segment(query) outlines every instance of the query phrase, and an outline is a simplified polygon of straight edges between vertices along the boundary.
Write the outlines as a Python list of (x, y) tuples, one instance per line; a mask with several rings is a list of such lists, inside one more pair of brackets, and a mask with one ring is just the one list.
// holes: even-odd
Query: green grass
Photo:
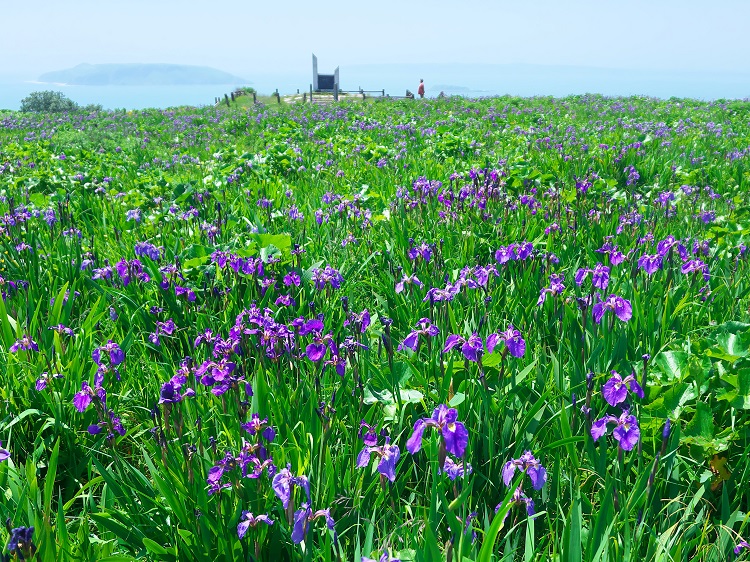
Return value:
[[(747, 246), (750, 235), (749, 168), (750, 131), (742, 104), (604, 97), (458, 99), (333, 105), (289, 104), (247, 96), (228, 107), (58, 116), (8, 114), (0, 127), (0, 290), (0, 441), (11, 457), (0, 463), (0, 518), (14, 527), (34, 525), (38, 560), (356, 560), (380, 557), (384, 549), (402, 560), (659, 560), (727, 560), (747, 529), (750, 384), (750, 332)], [(644, 382), (645, 397), (627, 399), (642, 432), (637, 448), (622, 452), (612, 433), (594, 442), (591, 421), (622, 412), (606, 403), (601, 389), (613, 370)], [(298, 485), (285, 511), (266, 468), (254, 479), (233, 465), (252, 453), (262, 463), (261, 444), (276, 467), (309, 478), (311, 510), (329, 509), (336, 533), (320, 518), (310, 521), (303, 545), (294, 543), (290, 518), (308, 497)], [(428, 427), (419, 453), (405, 450), (415, 423), (442, 403), (454, 407), (469, 433), (462, 476), (453, 482), (438, 468), (444, 452), (439, 430)], [(442, 353), (448, 335), (489, 337), (513, 324), (527, 342), (523, 357), (485, 349), (481, 364), (466, 360), (460, 348)], [(380, 475), (375, 456), (366, 468), (357, 468), (362, 420), (386, 432), (401, 451), (393, 484)], [(106, 350), (99, 353), (107, 399), (80, 412), (72, 405), (84, 382), (96, 385), (95, 352), (111, 340), (122, 348), (126, 360), (115, 366)], [(539, 491), (518, 471), (506, 487), (502, 468), (528, 450), (547, 468), (548, 480)], [(598, 325), (591, 316), (597, 293), (618, 295), (632, 303), (632, 318), (624, 322), (608, 310)], [(333, 348), (317, 363), (306, 357), (317, 338), (335, 342), (339, 358), (349, 337), (345, 375), (336, 374)], [(200, 365), (221, 367), (222, 358), (234, 364), (227, 392), (216, 396)], [(158, 405), (163, 385), (180, 371), (196, 396)], [(683, 244), (664, 252), (663, 267), (650, 276), (637, 263), (671, 235)], [(575, 282), (576, 271), (600, 263), (611, 267), (607, 289)], [(402, 344), (422, 317), (440, 329), (413, 351)], [(535, 250), (527, 260), (496, 261), (496, 250), (528, 240)], [(244, 511), (268, 515), (276, 522), (236, 534)], [(330, 265), (342, 274), (341, 286), (315, 287), (315, 271)], [(242, 429), (255, 412), (277, 433), (272, 441)], [(536, 304), (552, 273), (565, 275), (565, 290)], [(231, 458), (216, 494), (206, 480), (228, 451)], [(301, 321), (323, 315), (323, 332), (300, 334)], [(131, 261), (128, 284), (119, 273), (95, 280), (123, 259)], [(517, 486), (534, 501), (534, 516), (512, 501)], [(266, 347), (283, 324), (295, 346)], [(136, 253), (136, 244), (147, 241), (161, 249), (158, 261)], [(428, 289), (460, 286), (449, 300), (429, 299)], [(236, 345), (194, 344), (208, 330)], [(9, 351), (27, 333), (40, 351)], [(627, 257), (621, 265), (601, 249), (609, 242)], [(367, 309), (373, 322), (362, 331), (355, 316)], [(682, 270), (698, 258), (710, 275)], [(409, 253), (424, 243), (430, 247), (430, 260)], [(270, 311), (259, 325), (242, 311)], [(420, 280), (397, 292), (396, 283), (413, 274)], [(108, 410), (121, 420), (126, 434), (116, 434)], [(73, 328), (74, 337), (48, 329), (60, 324)], [(711, 473), (724, 457), (730, 473)], [(34, 388), (46, 372), (47, 388)], [(668, 417), (673, 431), (661, 438)], [(194, 301), (175, 287), (192, 289)], [(284, 283), (295, 272), (301, 284)]]

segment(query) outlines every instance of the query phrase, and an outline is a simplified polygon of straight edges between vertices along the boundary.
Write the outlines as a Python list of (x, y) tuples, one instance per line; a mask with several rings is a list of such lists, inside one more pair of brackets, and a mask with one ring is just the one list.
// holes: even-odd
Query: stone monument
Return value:
[(313, 73), (313, 77), (312, 90), (318, 92), (332, 92), (336, 93), (340, 90), (339, 79), (339, 69), (337, 66), (333, 74), (318, 74), (318, 65), (317, 58), (313, 53), (312, 57)]

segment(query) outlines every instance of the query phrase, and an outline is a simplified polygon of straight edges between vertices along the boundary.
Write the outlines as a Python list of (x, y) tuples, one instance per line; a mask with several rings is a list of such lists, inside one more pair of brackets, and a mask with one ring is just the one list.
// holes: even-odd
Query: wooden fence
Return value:
[[(407, 89), (404, 96), (394, 96), (385, 93), (385, 89), (377, 90), (365, 90), (361, 88), (357, 90), (344, 91), (344, 90), (339, 91), (337, 87), (332, 91), (328, 92), (314, 91), (311, 84), (308, 92), (304, 92), (302, 99), (303, 103), (310, 103), (325, 104), (340, 101), (340, 95), (347, 96), (357, 96), (364, 100), (368, 99), (375, 100), (398, 100), (415, 99), (414, 94)], [(223, 97), (215, 97), (215, 107), (224, 103), (229, 107), (239, 97), (251, 95), (253, 99), (253, 104), (257, 103), (257, 95), (255, 91), (249, 92), (239, 89), (229, 94), (224, 94)], [(270, 96), (276, 98), (277, 105), (282, 103), (278, 89)]]

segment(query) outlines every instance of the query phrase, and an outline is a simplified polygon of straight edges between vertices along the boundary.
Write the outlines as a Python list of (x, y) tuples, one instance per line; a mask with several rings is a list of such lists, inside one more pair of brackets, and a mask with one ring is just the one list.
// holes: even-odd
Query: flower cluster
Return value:
[(360, 438), (364, 441), (364, 446), (358, 455), (356, 465), (359, 468), (363, 468), (369, 465), (371, 456), (374, 453), (379, 459), (377, 469), (382, 478), (386, 478), (394, 483), (396, 476), (396, 467), (400, 457), (400, 451), (398, 446), (390, 443), (390, 438), (386, 435), (384, 445), (377, 446), (377, 436), (373, 427), (362, 420), (360, 430)]
[[(621, 449), (627, 451), (632, 450), (640, 439), (640, 430), (636, 416), (630, 413), (630, 408), (626, 405), (619, 416), (606, 415), (592, 423), (591, 432), (592, 437), (596, 442), (607, 433), (607, 425), (615, 424), (612, 434)], [(623, 379), (616, 371), (612, 371), (611, 376), (602, 387), (602, 394), (606, 402), (611, 406), (616, 406), (626, 401), (628, 394), (628, 390), (640, 398), (644, 398), (644, 392), (633, 373)]]
[(440, 432), (441, 440), (439, 458), (439, 466), (444, 468), (446, 457), (446, 451), (460, 458), (464, 456), (468, 442), (469, 433), (465, 425), (457, 420), (458, 414), (457, 410), (441, 404), (434, 411), (431, 417), (417, 420), (414, 425), (413, 432), (406, 445), (407, 450), (413, 455), (421, 449), (424, 430), (429, 427), (434, 427)]

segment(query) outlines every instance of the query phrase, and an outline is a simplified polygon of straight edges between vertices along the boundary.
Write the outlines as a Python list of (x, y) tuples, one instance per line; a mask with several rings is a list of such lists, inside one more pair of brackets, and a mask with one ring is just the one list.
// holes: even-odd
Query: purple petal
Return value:
[(86, 410), (91, 403), (92, 399), (91, 395), (84, 391), (78, 393), (74, 396), (73, 403), (77, 410), (82, 413)]
[(613, 431), (613, 435), (623, 450), (628, 451), (632, 450), (640, 439), (640, 430), (637, 422), (637, 418), (633, 415), (623, 415), (620, 419), (618, 425)]
[(500, 341), (500, 336), (496, 333), (492, 333), (487, 337), (486, 342), (486, 347), (489, 354), (493, 353), (494, 349)]
[(94, 435), (101, 433), (102, 429), (102, 427), (98, 424), (93, 424), (88, 426), (87, 430), (89, 434)]
[(386, 444), (384, 453), (378, 465), (378, 471), (385, 476), (393, 483), (395, 480), (395, 476), (396, 466), (400, 457), (400, 452), (398, 447), (394, 445), (392, 446)]
[(595, 322), (597, 324), (601, 323), (602, 318), (606, 310), (603, 303), (600, 302), (595, 304), (592, 308), (592, 315)]
[(301, 543), (305, 537), (307, 526), (307, 519), (310, 510), (305, 503), (302, 509), (297, 510), (294, 515), (294, 525), (291, 537), (292, 541), (296, 544)]
[(623, 298), (619, 297), (615, 300), (614, 309), (615, 314), (621, 321), (626, 322), (630, 320), (632, 316), (632, 307), (630, 302)]
[(365, 446), (360, 452), (357, 457), (356, 468), (362, 468), (366, 467), (369, 463), (372, 450), (370, 446)]
[(457, 457), (462, 458), (465, 452), (468, 442), (469, 433), (463, 423), (459, 422), (451, 423), (443, 427), (442, 432), (446, 446), (446, 450)]
[(243, 539), (246, 533), (249, 528), (251, 521), (249, 520), (245, 520), (241, 522), (240, 522), (237, 528), (237, 532), (239, 539)]
[(615, 406), (625, 400), (627, 396), (627, 389), (619, 375), (616, 375), (611, 378), (603, 385), (602, 390), (603, 397), (611, 406)]
[(306, 354), (309, 359), (314, 362), (318, 362), (325, 354), (326, 350), (326, 346), (324, 344), (320, 344), (310, 343), (306, 348)]
[(518, 358), (523, 357), (525, 353), (526, 349), (526, 343), (524, 339), (518, 335), (505, 341), (511, 355)]
[(291, 495), (291, 476), (288, 469), (283, 469), (274, 476), (272, 483), (272, 487), (276, 495), (282, 502), (284, 509), (288, 507)]
[(463, 338), (458, 335), (452, 334), (447, 337), (444, 349), (443, 350), (443, 354), (449, 351), (458, 345), (464, 342)]
[(630, 390), (640, 398), (643, 399), (645, 395), (644, 391), (637, 381), (636, 381), (635, 377), (632, 377), (628, 384)]
[(547, 472), (545, 468), (541, 465), (537, 467), (531, 467), (526, 471), (532, 481), (532, 485), (535, 490), (541, 490), (547, 480)]
[(418, 338), (418, 332), (414, 331), (407, 335), (407, 336), (401, 345), (402, 348), (407, 348), (411, 349), (415, 352), (417, 350)]
[(224, 466), (220, 465), (216, 465), (218, 466), (214, 466), (209, 470), (207, 478), (207, 483), (214, 484), (218, 483), (223, 475), (224, 471)]
[(502, 469), (502, 473), (503, 481), (507, 488), (510, 484), (516, 469), (516, 463), (512, 460), (506, 463)]
[(593, 423), (591, 429), (591, 434), (592, 438), (596, 441), (606, 434), (607, 428), (607, 423), (611, 420), (611, 416), (606, 416), (601, 418)]
[(426, 426), (425, 419), (418, 419), (414, 426), (413, 432), (407, 442), (406, 447), (407, 449), (412, 455), (417, 453), (421, 449), (422, 443), (423, 434)]
[(124, 361), (125, 355), (123, 351), (118, 347), (114, 348), (116, 349), (111, 350), (109, 354), (112, 365), (118, 365)]

